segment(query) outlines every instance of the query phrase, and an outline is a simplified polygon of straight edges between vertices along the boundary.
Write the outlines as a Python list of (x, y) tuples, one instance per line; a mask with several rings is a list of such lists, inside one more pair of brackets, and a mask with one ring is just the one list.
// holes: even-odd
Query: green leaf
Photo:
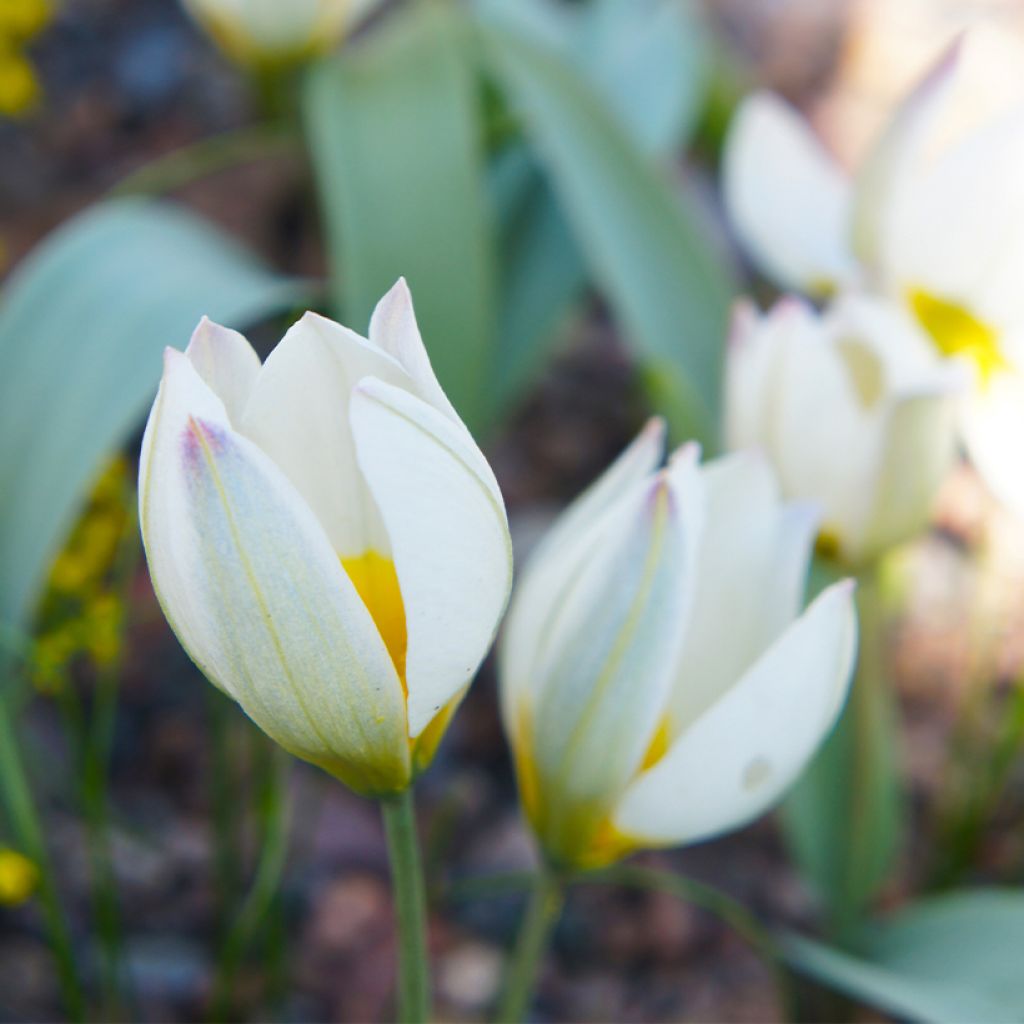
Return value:
[(500, 299), (499, 330), (492, 385), (498, 409), (506, 409), (538, 377), (546, 362), (559, 327), (574, 302), (579, 299), (587, 283), (586, 266), (556, 198), (525, 147), (516, 147), (503, 153), (495, 165), (492, 184), (500, 225), (499, 245)]
[(875, 1007), (904, 1019), (932, 1024), (963, 1024), (969, 1020), (990, 1023), (1024, 1021), (1019, 1005), (1003, 1005), (990, 999), (967, 978), (924, 978), (883, 965), (862, 959), (802, 937), (788, 935), (782, 944), (785, 959), (793, 967), (829, 988), (834, 989), (861, 1003)]
[(217, 230), (177, 207), (143, 200), (119, 200), (97, 206), (55, 231), (11, 276), (0, 295), (0, 547), (0, 621), (16, 629), (25, 623), (53, 558), (102, 460), (137, 427), (156, 388), (164, 346), (184, 347), (201, 314), (241, 326), (303, 301), (311, 291), (305, 284), (275, 276)]
[(717, 436), (722, 347), (734, 284), (724, 264), (669, 181), (643, 153), (585, 79), (546, 48), (516, 32), (489, 24), (482, 29), (488, 61), (520, 112), (595, 277), (612, 304), (640, 358), (673, 379), (663, 391), (679, 397), (674, 406), (666, 409), (677, 433), (713, 443)]
[(698, 119), (710, 73), (705, 54), (708, 38), (694, 6), (673, 0), (594, 0), (587, 12), (575, 47), (581, 62), (611, 108), (643, 151), (658, 154), (670, 152), (688, 138)]
[(707, 58), (708, 35), (695, 7), (672, 0), (594, 0), (586, 6), (572, 8), (546, 0), (477, 0), (476, 9), (484, 20), (548, 50), (554, 58), (575, 66), (589, 81), (608, 108), (641, 149), (654, 154), (667, 154), (683, 143), (696, 125), (710, 76)]
[(889, 969), (907, 976), (940, 984), (951, 983), (966, 985), (1003, 1009), (1005, 1019), (1024, 1020), (1024, 889), (994, 888), (949, 893), (920, 902), (871, 930), (865, 947), (868, 957)]
[(343, 322), (363, 331), (378, 299), (403, 275), (409, 281), (424, 339), (442, 386), (471, 428), (481, 426), (494, 414), (486, 393), (495, 333), (493, 248), (483, 176), (480, 116), (472, 41), (464, 21), (450, 8), (425, 3), (395, 18), (363, 47), (355, 47), (312, 70), (305, 96), (306, 125), (326, 225), (334, 303)]
[(858, 663), (847, 704), (834, 731), (786, 799), (782, 809), (782, 821), (790, 848), (802, 871), (824, 903), (833, 937), (848, 942), (871, 900), (888, 877), (903, 839), (903, 790), (899, 770), (898, 712), (886, 672), (884, 616), (876, 574), (868, 572), (860, 576), (857, 596), (860, 636)]

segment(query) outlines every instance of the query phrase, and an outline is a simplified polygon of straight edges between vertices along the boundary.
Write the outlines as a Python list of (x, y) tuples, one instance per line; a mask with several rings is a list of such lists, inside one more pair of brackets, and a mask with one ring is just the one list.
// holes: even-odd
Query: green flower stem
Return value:
[(610, 884), (666, 893), (712, 914), (729, 926), (757, 952), (772, 971), (780, 1000), (785, 1008), (790, 1005), (791, 996), (788, 976), (783, 965), (782, 955), (773, 937), (743, 905), (719, 890), (684, 876), (640, 865), (622, 864), (576, 877), (573, 882)]
[(380, 801), (389, 853), (399, 946), (398, 1020), (403, 1024), (424, 1024), (430, 1018), (430, 988), (426, 938), (426, 900), (411, 787), (398, 796)]
[(128, 175), (110, 190), (110, 198), (130, 196), (159, 197), (175, 191), (195, 181), (232, 167), (298, 151), (295, 134), (277, 124), (269, 125), (260, 124), (214, 135), (182, 147), (154, 160)]
[[(258, 813), (261, 829), (260, 856), (254, 880), (230, 929), (226, 934), (220, 953), (213, 1002), (213, 1020), (225, 1020), (231, 1018), (234, 978), (257, 932), (265, 920), (277, 895), (287, 859), (289, 818), (287, 813), (286, 786), (291, 760), (285, 751), (259, 734), (254, 739), (267, 746), (267, 769), (258, 800)], [(279, 958), (280, 949), (270, 949), (270, 959)], [(276, 943), (280, 932), (272, 928), (271, 940)]]
[(35, 864), (39, 872), (39, 894), (51, 949), (56, 962), (62, 996), (67, 1014), (73, 1021), (85, 1020), (85, 999), (77, 973), (69, 930), (59, 893), (56, 888), (52, 866), (21, 755), (20, 747), (10, 715), (10, 708), (6, 698), (0, 698), (0, 785), (14, 834), (22, 850)]
[(522, 1021), (529, 1007), (539, 967), (550, 941), (553, 930), (560, 916), (563, 903), (563, 889), (561, 880), (547, 868), (541, 868), (534, 877), (532, 889), (512, 958), (509, 964), (503, 992), (496, 1019), (504, 1024)]

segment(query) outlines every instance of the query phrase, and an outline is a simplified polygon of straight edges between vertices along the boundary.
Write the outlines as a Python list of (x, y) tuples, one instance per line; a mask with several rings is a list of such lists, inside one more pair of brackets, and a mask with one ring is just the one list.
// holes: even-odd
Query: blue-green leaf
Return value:
[(77, 507), (104, 458), (137, 427), (159, 380), (163, 347), (183, 347), (203, 313), (229, 324), (244, 325), (305, 300), (309, 287), (272, 274), (243, 249), (204, 222), (176, 207), (143, 200), (120, 200), (97, 206), (61, 227), (15, 270), (0, 293), (0, 623), (18, 629), (29, 615), (51, 559), (73, 521)]
[(666, 382), (661, 391), (676, 398), (674, 406), (666, 409), (677, 434), (696, 437), (713, 444), (717, 436), (722, 347), (734, 284), (726, 266), (671, 183), (641, 150), (585, 79), (545, 47), (519, 33), (490, 24), (482, 29), (489, 63), (519, 110), (595, 278), (616, 311), (644, 364)]
[(455, 10), (430, 4), (416, 6), (401, 17), (395, 17), (363, 47), (352, 47), (312, 71), (305, 95), (305, 115), (327, 235), (334, 303), (342, 320), (357, 330), (365, 329), (375, 303), (401, 275), (408, 279), (425, 343), (440, 381), (459, 412), (471, 427), (481, 426), (493, 413), (486, 393), (495, 333), (493, 248), (483, 174), (480, 113), (471, 34)]

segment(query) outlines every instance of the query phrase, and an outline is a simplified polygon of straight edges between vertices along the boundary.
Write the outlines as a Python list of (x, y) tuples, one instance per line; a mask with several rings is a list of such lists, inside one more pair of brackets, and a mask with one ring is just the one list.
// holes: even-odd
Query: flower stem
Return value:
[(39, 894), (50, 945), (56, 963), (64, 1006), (69, 1018), (77, 1021), (85, 1019), (85, 999), (77, 973), (69, 930), (55, 882), (53, 870), (22, 758), (19, 744), (10, 716), (10, 708), (6, 698), (0, 698), (0, 784), (13, 832), (22, 850), (35, 864), (39, 872)]
[(549, 870), (543, 867), (536, 875), (513, 955), (508, 968), (505, 984), (496, 1019), (507, 1024), (522, 1021), (528, 1009), (538, 970), (561, 912), (563, 897), (561, 881)]
[(398, 1020), (404, 1024), (424, 1024), (430, 1017), (430, 989), (426, 939), (426, 900), (411, 787), (399, 795), (380, 802), (387, 839), (393, 888), (399, 947)]

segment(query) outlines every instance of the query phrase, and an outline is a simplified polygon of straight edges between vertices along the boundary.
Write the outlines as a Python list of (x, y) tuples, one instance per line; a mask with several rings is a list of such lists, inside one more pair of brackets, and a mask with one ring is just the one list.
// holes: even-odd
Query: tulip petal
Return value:
[(392, 357), (403, 367), (415, 383), (418, 394), (427, 402), (461, 426), (462, 422), (437, 380), (432, 367), (417, 324), (411, 295), (404, 277), (400, 279), (378, 303), (372, 315), (369, 330), (369, 340)]
[(328, 770), (364, 793), (397, 792), (409, 782), (410, 768), (403, 690), (385, 646), (317, 519), (277, 466), (247, 439), (230, 428), (223, 406), (183, 355), (168, 350), (163, 381), (146, 430), (140, 481), (140, 518), (151, 574), (164, 611), (183, 645), (210, 680), (232, 696), (264, 731), (289, 751)]
[(1024, 457), (1021, 452), (1024, 435), (1024, 376), (1018, 373), (1004, 373), (997, 375), (970, 398), (963, 411), (963, 431), (968, 452), (973, 463), (992, 492), (1018, 514), (1024, 514)]
[(742, 677), (800, 612), (819, 513), (810, 505), (783, 505), (776, 481), (766, 458), (749, 450), (708, 463), (702, 473), (709, 497), (697, 569), (697, 581), (687, 633), (676, 672), (670, 709), (669, 736), (673, 738), (683, 732)]
[(843, 581), (827, 589), (731, 690), (705, 712), (672, 746), (662, 759), (636, 779), (614, 812), (615, 828), (641, 845), (695, 842), (744, 825), (771, 807), (791, 786), (836, 721), (848, 689), (856, 645), (856, 618), (851, 581)]
[(585, 556), (579, 545), (586, 537), (589, 529), (625, 492), (634, 488), (651, 475), (664, 456), (665, 423), (653, 418), (634, 441), (600, 477), (566, 508), (532, 555), (521, 577), (506, 621), (499, 650), (502, 706), (507, 729), (514, 730), (519, 717), (516, 711), (520, 698), (530, 703), (541, 678), (533, 668), (537, 655), (537, 640), (551, 621), (560, 598), (562, 584), (574, 574), (576, 562)]
[(387, 527), (406, 614), (408, 640), (406, 668), (410, 736), (416, 738), (471, 679), (491, 644), (511, 587), (511, 547), (502, 497), (487, 461), (463, 428), (417, 396), (372, 377), (359, 382), (351, 402), (351, 425), (359, 464)]
[(920, 185), (921, 155), (924, 145), (947, 98), (959, 61), (961, 44), (958, 38), (896, 109), (859, 171), (853, 187), (852, 212), (852, 245), (857, 256), (869, 266), (887, 275), (892, 272), (890, 248), (894, 214), (913, 203), (913, 194)]
[(203, 316), (184, 352), (204, 381), (223, 403), (232, 424), (238, 425), (261, 369), (261, 360), (244, 335), (216, 323)]
[(563, 590), (544, 636), (535, 668), (542, 682), (530, 715), (531, 746), (519, 755), (532, 756), (540, 794), (538, 829), (550, 854), (573, 864), (590, 849), (616, 798), (641, 764), (663, 712), (689, 606), (701, 522), (702, 487), (692, 450), (655, 478), (635, 486), (620, 499), (592, 529), (587, 556)]
[(771, 93), (757, 93), (743, 101), (730, 129), (725, 148), (723, 175), (724, 201), (736, 233), (759, 267), (781, 284), (812, 294), (826, 293), (857, 276), (847, 241), (850, 197), (848, 180), (797, 112)]
[(242, 420), (242, 431), (276, 462), (313, 510), (339, 556), (357, 556), (371, 550), (388, 556), (390, 545), (379, 512), (358, 468), (348, 420), (351, 392), (358, 381), (368, 375), (408, 388), (411, 380), (394, 359), (352, 331), (315, 314), (307, 313), (288, 333), (269, 356), (259, 376)]

